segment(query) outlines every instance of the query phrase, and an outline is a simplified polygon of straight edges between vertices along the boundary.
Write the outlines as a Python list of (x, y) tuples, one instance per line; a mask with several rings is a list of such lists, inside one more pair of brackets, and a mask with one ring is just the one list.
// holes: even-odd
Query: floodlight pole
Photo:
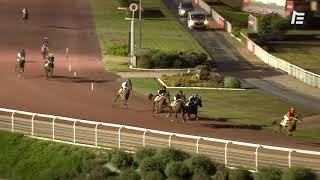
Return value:
[(131, 58), (131, 63), (134, 56), (134, 11), (132, 11), (131, 26), (131, 54), (130, 52)]
[(142, 21), (141, 23), (142, 19), (142, 16), (141, 18), (142, 14), (142, 0), (139, 0), (139, 49), (141, 49), (142, 39), (142, 29), (141, 25), (142, 27)]

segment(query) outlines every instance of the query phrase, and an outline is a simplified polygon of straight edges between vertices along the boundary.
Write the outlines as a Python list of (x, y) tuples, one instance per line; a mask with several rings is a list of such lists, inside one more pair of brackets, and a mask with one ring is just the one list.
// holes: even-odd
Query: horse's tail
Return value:
[(278, 125), (280, 123), (278, 121), (280, 120), (276, 120), (272, 122), (272, 125)]
[(151, 101), (154, 96), (151, 92), (148, 96), (148, 99)]

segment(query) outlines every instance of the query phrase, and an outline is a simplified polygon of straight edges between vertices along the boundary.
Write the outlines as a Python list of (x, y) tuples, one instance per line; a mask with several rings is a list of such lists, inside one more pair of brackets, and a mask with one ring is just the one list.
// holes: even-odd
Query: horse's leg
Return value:
[(155, 101), (153, 100), (152, 113), (154, 113)]
[(115, 104), (119, 96), (119, 94), (117, 94), (113, 104)]

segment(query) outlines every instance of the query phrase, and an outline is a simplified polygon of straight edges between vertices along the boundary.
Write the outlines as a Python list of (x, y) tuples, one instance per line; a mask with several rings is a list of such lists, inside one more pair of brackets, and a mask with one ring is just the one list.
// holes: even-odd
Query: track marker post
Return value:
[(66, 55), (67, 62), (69, 65), (68, 61), (69, 57), (69, 50), (70, 49), (66, 48), (66, 53), (65, 51)]
[(94, 91), (94, 83), (92, 81), (91, 86), (91, 91)]
[(74, 76), (76, 77), (77, 76), (77, 72), (74, 72)]
[(72, 70), (72, 68), (70, 64), (68, 70), (69, 68), (69, 72), (73, 71)]

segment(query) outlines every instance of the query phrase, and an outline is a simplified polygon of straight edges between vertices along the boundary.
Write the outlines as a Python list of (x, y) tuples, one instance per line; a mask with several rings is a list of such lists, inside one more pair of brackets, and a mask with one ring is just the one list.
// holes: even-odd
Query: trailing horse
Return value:
[(25, 23), (29, 22), (28, 21), (29, 13), (26, 11), (22, 13), (22, 19), (24, 22)]
[(24, 71), (25, 64), (25, 60), (20, 60), (22, 61), (18, 61), (15, 67), (15, 72), (19, 71), (18, 72), (18, 76), (21, 77), (21, 76)]
[(183, 118), (183, 123), (185, 120), (184, 114), (185, 108), (185, 106), (184, 108), (186, 101), (186, 99), (184, 95), (182, 96), (184, 97), (180, 99), (182, 100), (173, 101), (170, 103), (168, 107), (169, 107), (169, 114), (166, 116), (168, 117), (172, 116), (172, 112), (173, 113), (175, 114), (175, 118), (177, 118), (177, 113), (181, 113), (181, 117)]
[(127, 103), (130, 96), (131, 90), (128, 88), (122, 89), (121, 87), (120, 91), (119, 89), (116, 95), (116, 99), (115, 97), (114, 104), (115, 104), (118, 98), (121, 97), (121, 103), (122, 107), (126, 108), (128, 107)]
[(302, 121), (302, 116), (299, 114), (297, 114), (292, 120), (288, 120), (288, 122), (286, 126), (283, 126), (281, 122), (283, 121), (281, 120), (275, 120), (273, 123), (273, 124), (278, 126), (279, 128), (279, 132), (283, 132), (284, 129), (285, 131), (285, 133), (290, 136), (291, 136), (294, 131), (296, 130), (297, 122), (301, 123)]
[(155, 97), (153, 94), (149, 94), (149, 100), (153, 100), (152, 112), (158, 113), (159, 112), (161, 113), (162, 112), (164, 108), (168, 107), (168, 103), (170, 102), (170, 96), (169, 92), (166, 92), (164, 96), (156, 95)]
[(46, 63), (44, 67), (45, 75), (46, 80), (48, 78), (52, 78), (53, 76), (54, 64), (52, 63), (47, 63), (47, 65)]
[(184, 108), (183, 117), (183, 119), (185, 115), (187, 112), (188, 118), (189, 119), (190, 119), (190, 115), (193, 114), (195, 115), (196, 120), (198, 120), (198, 106), (201, 107), (202, 107), (202, 102), (201, 98), (197, 98), (194, 102), (187, 102)]

